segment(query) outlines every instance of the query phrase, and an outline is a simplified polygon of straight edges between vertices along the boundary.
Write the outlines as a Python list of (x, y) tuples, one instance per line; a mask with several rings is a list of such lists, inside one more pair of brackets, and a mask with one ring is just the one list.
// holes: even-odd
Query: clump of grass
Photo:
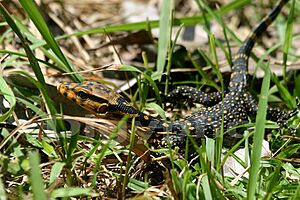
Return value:
[[(195, 85), (205, 84), (221, 91), (225, 86), (217, 54), (219, 49), (224, 53), (228, 64), (232, 63), (230, 43), (241, 44), (241, 39), (222, 21), (223, 16), (252, 2), (244, 0), (235, 0), (217, 9), (212, 9), (202, 1), (198, 0), (199, 9), (205, 13), (200, 16), (179, 18), (172, 21), (173, 4), (163, 0), (162, 19), (159, 26), (158, 21), (148, 21), (137, 23), (113, 25), (108, 27), (99, 27), (55, 38), (33, 2), (24, 0), (20, 0), (22, 7), (44, 39), (37, 39), (31, 32), (17, 17), (10, 14), (1, 3), (0, 11), (5, 22), (0, 24), (7, 29), (1, 40), (19, 40), (21, 45), (17, 46), (18, 51), (0, 50), (1, 54), (6, 56), (2, 61), (2, 70), (8, 67), (25, 65), (32, 69), (34, 76), (19, 68), (13, 72), (24, 85), (0, 75), (0, 93), (11, 106), (0, 117), (2, 124), (0, 145), (1, 155), (0, 198), (39, 198), (37, 199), (80, 197), (90, 198), (113, 195), (119, 198), (133, 196), (137, 193), (151, 196), (153, 194), (162, 197), (190, 199), (259, 198), (269, 199), (274, 198), (286, 198), (297, 199), (300, 192), (299, 180), (300, 176), (298, 162), (292, 157), (299, 154), (300, 145), (290, 139), (281, 141), (279, 151), (267, 158), (261, 158), (262, 139), (266, 128), (275, 129), (276, 125), (265, 122), (267, 99), (280, 100), (279, 95), (290, 109), (295, 107), (294, 97), (300, 97), (300, 76), (296, 73), (286, 73), (286, 63), (291, 58), (297, 61), (299, 57), (291, 46), (293, 40), (300, 39), (293, 32), (293, 25), (297, 14), (294, 0), (288, 5), (290, 11), (286, 27), (280, 26), (279, 32), (285, 33), (284, 41), (276, 44), (257, 60), (258, 66), (262, 66), (265, 57), (282, 46), (283, 50), (284, 75), (282, 80), (265, 68), (265, 75), (260, 92), (259, 107), (255, 124), (248, 124), (250, 133), (227, 152), (226, 156), (221, 156), (223, 140), (226, 135), (222, 129), (216, 140), (208, 139), (198, 144), (191, 140), (196, 148), (200, 161), (195, 164), (188, 163), (186, 159), (176, 157), (176, 150), (159, 151), (168, 152), (173, 166), (165, 175), (165, 182), (162, 190), (152, 187), (146, 178), (142, 180), (137, 178), (136, 172), (143, 169), (137, 164), (142, 162), (140, 158), (131, 154), (136, 140), (135, 134), (136, 130), (132, 127), (129, 144), (119, 149), (115, 148), (116, 144), (115, 140), (123, 125), (118, 123), (106, 143), (96, 133), (94, 138), (81, 135), (79, 128), (69, 131), (62, 116), (60, 107), (51, 99), (51, 93), (42, 71), (42, 65), (61, 73), (69, 72), (69, 78), (76, 82), (83, 81), (83, 77), (77, 73), (75, 68), (64, 54), (57, 41), (75, 36), (79, 37), (84, 35), (146, 29), (160, 27), (164, 34), (160, 34), (158, 45), (157, 69), (149, 68), (142, 71), (130, 65), (122, 65), (121, 70), (135, 74), (137, 80), (138, 90), (131, 96), (134, 101), (138, 99), (142, 109), (150, 108), (156, 111), (161, 117), (165, 117), (159, 86), (165, 83), (167, 94), (170, 81), (160, 81), (164, 74), (170, 75), (175, 44), (170, 41), (170, 32), (173, 26), (190, 26), (205, 22), (209, 41), (210, 52), (200, 49), (196, 53), (204, 58), (209, 67), (213, 69), (211, 75), (201, 68), (189, 53), (188, 58), (197, 69), (201, 81), (195, 81)], [(250, 162), (236, 158), (245, 168), (250, 167), (248, 180), (225, 177), (222, 170), (226, 160), (245, 140), (246, 154), (250, 155)], [(224, 29), (225, 43), (215, 37), (209, 28), (209, 23), (214, 20)], [(25, 106), (30, 116), (26, 122), (19, 122), (15, 113), (17, 105)], [(105, 166), (104, 158), (115, 154), (119, 159), (118, 172), (113, 171), (114, 167)], [(36, 59), (35, 53), (38, 48), (49, 60)], [(73, 118), (71, 123), (82, 122), (92, 125), (93, 120)], [(125, 161), (117, 154), (129, 149), (129, 155)], [(154, 91), (157, 103), (148, 98), (149, 91)], [(290, 91), (286, 88), (290, 81), (295, 83), (295, 90)], [(291, 122), (297, 127), (299, 118)], [(247, 139), (253, 135), (253, 144)], [(145, 66), (149, 66), (144, 56)], [(115, 183), (112, 187), (106, 182)], [(16, 120), (16, 125), (9, 124)], [(173, 84), (181, 84), (185, 80)], [(270, 81), (274, 83), (270, 88)], [(283, 136), (277, 133), (278, 138)], [(94, 123), (95, 127), (101, 127)]]

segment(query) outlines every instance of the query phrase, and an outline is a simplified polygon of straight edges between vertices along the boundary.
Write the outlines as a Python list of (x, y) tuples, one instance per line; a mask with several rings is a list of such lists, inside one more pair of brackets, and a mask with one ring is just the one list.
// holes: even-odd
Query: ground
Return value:
[[(218, 152), (218, 144), (211, 140), (200, 149), (205, 158), (197, 165), (190, 165), (175, 152), (171, 154), (176, 167), (171, 169), (170, 173), (160, 166), (162, 182), (150, 185), (144, 172), (149, 172), (143, 160), (129, 151), (131, 139), (125, 128), (121, 128), (118, 140), (108, 136), (115, 133), (115, 127), (119, 121), (98, 119), (58, 94), (55, 87), (60, 82), (81, 80), (81, 78), (103, 82), (120, 92), (138, 108), (142, 108), (153, 116), (164, 115), (158, 104), (168, 111), (166, 115), (170, 118), (179, 118), (192, 112), (189, 106), (184, 106), (179, 109), (167, 109), (167, 104), (160, 105), (157, 94), (173, 89), (176, 85), (190, 85), (199, 87), (208, 92), (221, 89), (221, 82), (210, 61), (221, 71), (226, 85), (230, 71), (230, 55), (234, 54), (256, 23), (268, 13), (276, 1), (230, 1), (226, 0), (210, 1), (204, 4), (220, 17), (206, 13), (206, 23), (196, 1), (176, 1), (174, 16), (184, 22), (181, 32), (178, 21), (172, 28), (172, 39), (180, 31), (170, 64), (170, 73), (165, 67), (164, 72), (170, 76), (168, 80), (164, 75), (160, 81), (151, 76), (155, 69), (158, 53), (157, 46), (161, 38), (156, 21), (161, 16), (164, 1), (120, 0), (101, 1), (87, 0), (80, 2), (71, 0), (61, 1), (35, 1), (52, 34), (56, 37), (63, 54), (73, 66), (71, 71), (48, 43), (42, 43), (42, 33), (30, 19), (23, 6), (15, 1), (2, 1), (1, 3), (14, 18), (23, 35), (32, 46), (34, 55), (38, 60), (42, 76), (47, 84), (46, 90), (57, 111), (54, 116), (41, 86), (35, 82), (38, 70), (27, 60), (28, 54), (24, 53), (22, 41), (7, 24), (1, 23), (1, 58), (3, 78), (0, 79), (1, 100), (0, 175), (0, 190), (5, 192), (8, 199), (31, 198), (42, 192), (41, 197), (46, 194), (46, 198), (67, 197), (120, 198), (125, 197), (148, 198), (207, 197), (220, 197), (232, 199), (246, 198), (248, 187), (247, 182), (239, 179), (240, 172), (236, 177), (222, 177), (223, 156), (220, 160), (211, 156), (211, 152)], [(268, 97), (269, 102), (275, 105), (291, 109), (296, 96), (300, 97), (299, 55), (299, 38), (298, 7), (295, 6), (295, 20), (292, 32), (292, 43), (288, 50), (287, 73), (283, 71), (285, 38), (287, 20), (290, 13), (291, 1), (255, 47), (249, 65), (250, 80), (249, 89), (259, 96), (263, 72), (256, 63), (267, 63), (276, 76), (272, 77), (272, 82)], [(266, 128), (273, 154), (263, 160), (260, 172), (261, 189), (256, 192), (257, 198), (296, 198), (300, 189), (297, 183), (300, 179), (299, 160), (299, 136), (283, 135), (274, 129), (274, 123), (267, 123)], [(138, 70), (127, 67), (127, 72), (119, 72), (122, 67), (120, 63), (135, 66)], [(136, 148), (143, 151), (147, 149), (147, 145), (143, 143)], [(67, 122), (64, 128), (59, 120), (62, 116)], [(212, 48), (216, 50), (218, 62), (214, 60)], [(248, 164), (247, 159), (239, 161), (245, 168)], [(245, 146), (251, 147), (252, 141), (247, 139)], [(295, 126), (300, 123), (297, 119), (290, 122)], [(231, 153), (236, 147), (223, 151)], [(249, 128), (249, 134), (253, 134), (253, 129)], [(37, 186), (34, 182), (39, 183), (42, 187)], [(140, 25), (137, 21), (144, 21)]]

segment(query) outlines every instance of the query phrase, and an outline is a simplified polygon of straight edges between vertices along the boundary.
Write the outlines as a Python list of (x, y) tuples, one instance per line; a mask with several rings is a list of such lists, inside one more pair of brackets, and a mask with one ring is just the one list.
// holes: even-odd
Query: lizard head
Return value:
[(57, 91), (68, 99), (73, 101), (87, 110), (95, 114), (106, 114), (108, 111), (108, 107), (117, 103), (117, 99), (121, 97), (121, 96), (108, 87), (98, 82), (94, 81), (84, 81), (86, 82), (78, 83), (62, 83), (57, 86)]

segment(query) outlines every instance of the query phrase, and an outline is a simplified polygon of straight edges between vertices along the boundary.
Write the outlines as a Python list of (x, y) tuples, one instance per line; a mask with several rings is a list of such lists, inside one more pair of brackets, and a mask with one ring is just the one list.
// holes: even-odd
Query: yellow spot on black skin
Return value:
[(195, 131), (195, 127), (191, 126), (190, 125), (189, 130), (193, 131), (194, 129)]
[[(211, 106), (207, 106), (194, 116), (187, 118), (189, 120), (181, 121), (174, 123), (156, 119), (160, 124), (158, 129), (151, 127), (153, 136), (158, 138), (152, 139), (150, 138), (149, 142), (157, 146), (164, 145), (169, 135), (165, 134), (173, 134), (173, 136), (187, 131), (186, 129), (191, 130), (199, 130), (208, 135), (213, 135), (216, 130), (220, 130), (222, 114), (224, 117), (224, 126), (228, 128), (241, 123), (246, 123), (249, 112), (252, 114), (257, 110), (257, 104), (251, 100), (252, 98), (247, 92), (245, 78), (248, 59), (249, 55), (254, 43), (272, 21), (272, 20), (268, 15), (249, 36), (239, 50), (239, 53), (234, 57), (235, 61), (232, 71), (229, 91), (224, 94), (224, 96), (216, 98), (213, 95), (209, 96), (206, 94), (201, 92), (195, 92), (191, 87), (179, 87), (173, 92), (182, 98), (200, 101), (206, 98), (210, 101), (215, 103)], [(119, 100), (124, 100), (121, 96), (110, 89), (100, 85), (95, 86), (91, 83), (84, 82), (86, 83), (69, 85), (68, 87), (58, 86), (59, 90), (63, 95), (79, 104), (87, 109), (95, 108), (99, 111), (104, 110), (105, 105), (98, 102), (86, 101), (86, 102), (78, 100), (73, 90), (80, 88), (84, 89), (95, 97), (107, 100), (109, 105), (119, 105), (118, 109), (125, 114), (127, 114), (132, 117), (140, 115), (136, 114), (132, 114), (131, 106), (123, 101), (121, 105)], [(170, 144), (172, 140), (172, 145), (176, 145), (182, 143), (183, 140), (179, 139), (179, 137), (170, 137)], [(150, 120), (148, 116), (139, 117), (140, 119), (145, 121)], [(281, 1), (279, 6), (282, 7), (285, 2)], [(275, 16), (278, 14), (273, 12), (271, 16)], [(219, 99), (224, 97), (223, 102)], [(163, 130), (170, 130), (170, 132), (166, 131), (160, 131)]]
[(188, 126), (192, 126), (191, 122), (187, 121), (186, 122), (187, 127)]
[(265, 21), (266, 26), (268, 26), (273, 22), (271, 18), (268, 16), (267, 16), (264, 21)]
[(255, 32), (253, 32), (250, 36), (251, 39), (255, 42), (257, 40), (257, 36)]
[(163, 135), (172, 134), (172, 132), (164, 131), (165, 132), (159, 131), (161, 132), (157, 132), (157, 134)]
[(166, 128), (169, 128), (169, 124), (165, 123), (161, 124)]

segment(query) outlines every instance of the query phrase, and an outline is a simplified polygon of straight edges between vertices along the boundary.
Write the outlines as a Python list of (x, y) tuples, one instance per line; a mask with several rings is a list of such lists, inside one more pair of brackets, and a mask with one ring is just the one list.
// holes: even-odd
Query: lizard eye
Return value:
[(96, 109), (97, 113), (99, 113), (103, 114), (107, 113), (108, 107), (108, 105), (107, 104), (103, 104), (101, 105)]

